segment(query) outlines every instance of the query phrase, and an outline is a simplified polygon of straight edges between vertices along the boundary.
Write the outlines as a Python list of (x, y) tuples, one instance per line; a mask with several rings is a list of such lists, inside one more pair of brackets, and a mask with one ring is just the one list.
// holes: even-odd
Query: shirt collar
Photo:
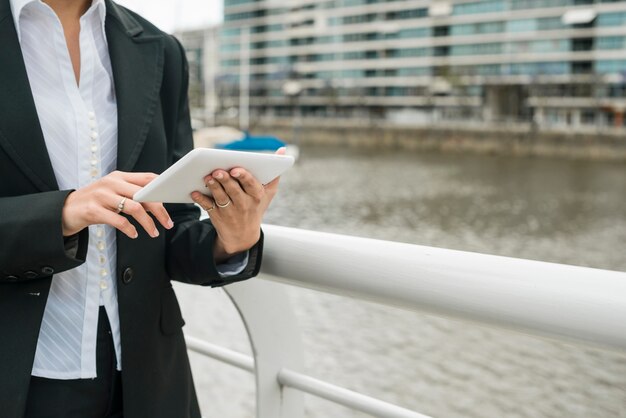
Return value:
[[(31, 3), (42, 3), (42, 0), (9, 0), (16, 30), (18, 35), (18, 39), (22, 40), (21, 39), (20, 26), (20, 18), (22, 11), (24, 7)], [(100, 22), (104, 31), (104, 25), (106, 14), (106, 5), (104, 0), (93, 0), (91, 5), (86, 13), (89, 13), (92, 9), (96, 8)]]
[(11, 11), (13, 16), (15, 27), (19, 37), (20, 33), (19, 26), (19, 17), (23, 8), (29, 3), (33, 1), (38, 1), (36, 0), (10, 0)]

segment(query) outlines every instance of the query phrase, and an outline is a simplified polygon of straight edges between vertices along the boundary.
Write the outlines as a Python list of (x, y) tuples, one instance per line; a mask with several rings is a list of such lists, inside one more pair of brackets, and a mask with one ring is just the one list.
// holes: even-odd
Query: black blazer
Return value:
[[(62, 206), (69, 191), (59, 191), (39, 123), (8, 0), (0, 0), (0, 417), (18, 418), (23, 416), (39, 330), (53, 274), (74, 268), (85, 261), (88, 238), (87, 228), (71, 239), (63, 239), (61, 221)], [(170, 280), (213, 286), (222, 285), (212, 258), (215, 231), (209, 221), (199, 221), (199, 211), (193, 205), (178, 204), (166, 206), (176, 226), (153, 240), (138, 226), (139, 238), (132, 240), (117, 232), (117, 264), (118, 294), (123, 360), (124, 417), (179, 418), (200, 416), (181, 327), (184, 323)], [(106, 33), (112, 65), (118, 108), (118, 169), (124, 171), (161, 172), (193, 147), (187, 100), (188, 74), (184, 51), (177, 41), (135, 14), (107, 0)], [(257, 274), (260, 267), (262, 240), (251, 251), (248, 266), (240, 275), (229, 278), (229, 282), (246, 279)]]

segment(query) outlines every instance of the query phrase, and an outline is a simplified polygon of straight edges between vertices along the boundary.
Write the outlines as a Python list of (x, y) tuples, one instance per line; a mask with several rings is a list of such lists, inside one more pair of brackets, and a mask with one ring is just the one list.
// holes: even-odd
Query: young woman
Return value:
[(0, 416), (8, 418), (35, 417), (123, 417), (179, 418), (200, 416), (181, 328), (184, 322), (169, 280), (216, 286), (252, 277), (259, 271), (262, 250), (261, 219), (278, 187), (277, 181), (264, 187), (244, 169), (207, 173), (206, 183), (215, 200), (196, 192), (192, 199), (211, 212), (211, 221), (199, 221), (199, 210), (193, 205), (140, 204), (131, 199), (134, 193), (193, 147), (187, 101), (187, 65), (181, 44), (145, 20), (109, 0), (0, 0), (0, 336)]

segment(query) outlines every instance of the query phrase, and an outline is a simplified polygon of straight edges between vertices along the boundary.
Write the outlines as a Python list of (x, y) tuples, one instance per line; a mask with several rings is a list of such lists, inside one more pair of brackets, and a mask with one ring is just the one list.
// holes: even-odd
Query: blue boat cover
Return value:
[(286, 143), (275, 136), (267, 135), (251, 135), (246, 131), (246, 136), (242, 139), (229, 142), (216, 144), (216, 148), (230, 150), (253, 151), (274, 151), (281, 147), (285, 147)]

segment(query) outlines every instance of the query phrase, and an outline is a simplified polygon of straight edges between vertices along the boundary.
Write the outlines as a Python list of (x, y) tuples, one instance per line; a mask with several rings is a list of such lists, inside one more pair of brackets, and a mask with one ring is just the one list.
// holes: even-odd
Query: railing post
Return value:
[(284, 388), (278, 381), (278, 374), (283, 367), (295, 370), (303, 370), (303, 353), (298, 326), (283, 285), (265, 280), (252, 279), (248, 281), (232, 284), (224, 288), (241, 316), (249, 337), (255, 362), (255, 368), (257, 409), (256, 418), (300, 418), (304, 416), (303, 396), (300, 392)]

